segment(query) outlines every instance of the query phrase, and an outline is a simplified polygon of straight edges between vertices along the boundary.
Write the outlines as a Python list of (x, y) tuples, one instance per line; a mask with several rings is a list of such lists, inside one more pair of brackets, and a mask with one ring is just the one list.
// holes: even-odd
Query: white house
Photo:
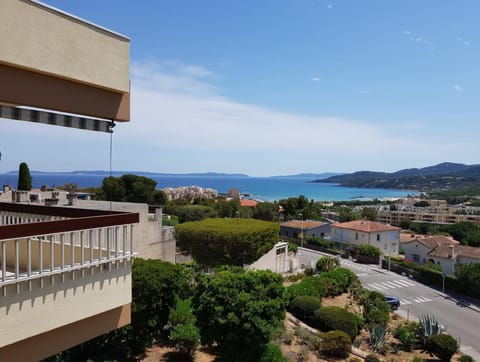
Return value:
[(405, 258), (413, 261), (421, 265), (431, 262), (441, 266), (443, 271), (448, 274), (453, 274), (455, 270), (456, 265), (467, 263), (480, 263), (480, 248), (461, 245), (459, 242), (450, 237), (442, 236), (430, 236), (428, 237), (419, 237), (402, 243), (402, 247), (405, 252)]
[(397, 256), (399, 251), (400, 228), (368, 220), (356, 220), (348, 222), (331, 224), (331, 240), (343, 244), (360, 245), (365, 244), (377, 247), (382, 251), (384, 255), (390, 256), (388, 255)]

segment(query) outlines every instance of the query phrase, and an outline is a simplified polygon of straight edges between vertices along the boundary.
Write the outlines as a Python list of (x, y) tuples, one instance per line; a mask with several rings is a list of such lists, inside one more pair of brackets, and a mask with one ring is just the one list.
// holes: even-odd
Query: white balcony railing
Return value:
[(100, 272), (108, 271), (114, 268), (118, 268), (136, 255), (133, 248), (133, 232), (134, 224), (138, 222), (138, 214), (37, 206), (9, 204), (0, 204), (0, 285), (5, 296), (8, 285), (17, 284), (17, 294), (20, 290), (20, 284), (26, 282), (31, 290), (31, 280), (39, 279), (42, 286), (45, 278), (50, 277), (52, 284), (56, 280), (54, 276), (60, 274), (62, 282), (69, 272), (72, 279), (79, 276), (83, 277), (90, 268), (90, 273), (94, 272), (93, 268), (100, 268)]

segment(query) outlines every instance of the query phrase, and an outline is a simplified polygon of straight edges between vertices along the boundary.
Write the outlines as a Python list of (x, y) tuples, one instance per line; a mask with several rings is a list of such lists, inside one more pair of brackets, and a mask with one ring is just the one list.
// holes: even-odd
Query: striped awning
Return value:
[(0, 118), (32, 122), (80, 129), (112, 133), (115, 125), (113, 121), (91, 118), (65, 114), (43, 110), (3, 105), (0, 105)]

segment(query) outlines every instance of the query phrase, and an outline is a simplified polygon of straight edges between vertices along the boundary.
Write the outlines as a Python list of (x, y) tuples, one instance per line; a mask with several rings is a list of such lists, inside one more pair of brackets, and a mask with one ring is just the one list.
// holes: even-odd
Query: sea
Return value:
[[(418, 195), (418, 192), (413, 190), (381, 189), (342, 187), (337, 184), (325, 183), (312, 183), (313, 178), (303, 177), (257, 177), (222, 175), (199, 176), (195, 175), (167, 175), (145, 174), (144, 175), (155, 180), (159, 189), (171, 187), (190, 186), (194, 185), (214, 189), (221, 193), (227, 193), (230, 189), (235, 188), (247, 198), (266, 201), (273, 201), (303, 195), (309, 199), (317, 201), (348, 201), (355, 200), (392, 199)], [(52, 187), (61, 186), (72, 182), (79, 187), (100, 187), (106, 174), (76, 173), (39, 173), (31, 172), (33, 188), (39, 188), (44, 185)], [(0, 174), (0, 185), (11, 185), (16, 187), (18, 180), (18, 174), (12, 172)]]

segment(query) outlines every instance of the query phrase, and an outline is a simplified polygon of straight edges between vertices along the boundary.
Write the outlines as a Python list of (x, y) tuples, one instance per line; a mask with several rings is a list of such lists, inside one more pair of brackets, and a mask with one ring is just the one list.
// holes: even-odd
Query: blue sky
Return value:
[[(412, 167), (423, 167), (444, 161), (478, 164), (480, 125), (480, 28), (478, 21), (480, 2), (463, 0), (386, 1), (382, 0), (245, 0), (241, 1), (201, 0), (146, 0), (142, 1), (94, 0), (71, 1), (43, 0), (47, 4), (131, 37), (132, 122), (116, 126), (113, 138), (113, 168), (117, 170), (168, 172), (238, 172), (259, 176), (313, 172), (350, 172), (360, 170), (392, 171)], [(58, 171), (84, 169), (109, 169), (109, 135), (3, 120), (0, 124), (2, 158), (0, 172), (15, 169), (25, 160), (33, 170)]]

